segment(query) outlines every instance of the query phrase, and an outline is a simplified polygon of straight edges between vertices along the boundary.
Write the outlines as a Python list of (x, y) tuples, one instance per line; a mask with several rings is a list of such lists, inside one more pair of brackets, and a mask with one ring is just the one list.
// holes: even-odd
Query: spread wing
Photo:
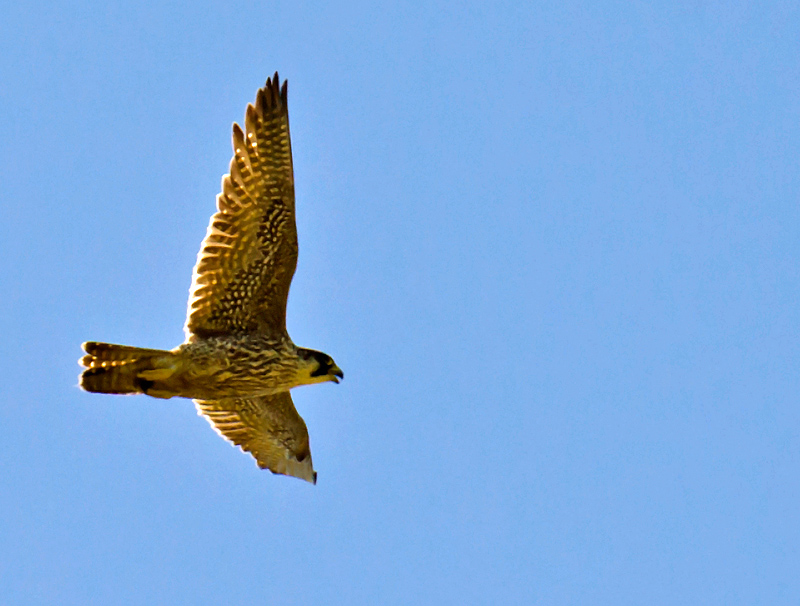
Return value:
[(268, 469), (274, 473), (297, 477), (315, 484), (317, 475), (313, 468), (307, 429), (302, 417), (296, 411), (290, 393), (286, 391), (274, 395), (251, 398), (233, 398), (210, 401), (194, 400), (199, 414), (206, 417), (219, 434), (252, 455), (261, 469)]
[(232, 333), (251, 333), (282, 334), (285, 330), (285, 315), (289, 288), (296, 266), (298, 249), (295, 221), (294, 184), (287, 105), (287, 82), (280, 87), (277, 72), (256, 95), (255, 105), (247, 105), (244, 131), (234, 122), (232, 139), (234, 152), (229, 174), (222, 178), (222, 191), (217, 197), (217, 211), (212, 217), (194, 269), (185, 330), (187, 338), (194, 334), (204, 337)]

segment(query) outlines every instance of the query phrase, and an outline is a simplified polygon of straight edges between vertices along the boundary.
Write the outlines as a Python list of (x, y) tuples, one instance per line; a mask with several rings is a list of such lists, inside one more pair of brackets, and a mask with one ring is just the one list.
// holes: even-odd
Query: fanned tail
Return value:
[(87, 355), (80, 359), (80, 364), (86, 368), (80, 378), (80, 387), (88, 392), (115, 394), (128, 394), (143, 393), (160, 397), (169, 397), (169, 395), (151, 393), (151, 389), (156, 381), (168, 378), (174, 371), (173, 359), (176, 355), (169, 351), (95, 342), (86, 342), (82, 346)]

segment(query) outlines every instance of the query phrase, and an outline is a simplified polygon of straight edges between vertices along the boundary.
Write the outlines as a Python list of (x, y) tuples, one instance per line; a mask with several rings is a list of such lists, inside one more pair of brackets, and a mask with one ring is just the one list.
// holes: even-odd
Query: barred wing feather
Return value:
[(234, 123), (232, 138), (234, 153), (230, 166), (230, 173), (222, 178), (222, 191), (217, 197), (217, 211), (212, 217), (194, 269), (185, 330), (189, 339), (193, 334), (202, 337), (235, 333), (262, 333), (280, 336), (285, 330), (286, 304), (290, 285), (296, 266), (298, 249), (295, 219), (294, 184), (287, 104), (287, 82), (280, 87), (277, 72), (256, 95), (255, 105), (248, 103), (244, 130)]
[(307, 428), (302, 418), (296, 411), (289, 391), (273, 395), (251, 398), (234, 398), (211, 401), (195, 400), (198, 413), (206, 417), (219, 434), (254, 457), (259, 467), (276, 473), (300, 478), (315, 484), (317, 475), (313, 468)]

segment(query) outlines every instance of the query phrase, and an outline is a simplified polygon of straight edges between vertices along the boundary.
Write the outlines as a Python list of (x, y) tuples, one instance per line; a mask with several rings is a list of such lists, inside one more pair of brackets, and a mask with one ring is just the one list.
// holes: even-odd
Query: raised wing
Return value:
[(212, 217), (194, 269), (185, 330), (187, 337), (259, 332), (279, 335), (285, 331), (285, 315), (289, 288), (296, 266), (298, 249), (295, 221), (294, 184), (287, 105), (287, 82), (280, 89), (277, 71), (257, 93), (255, 105), (247, 105), (244, 131), (234, 122), (232, 138), (234, 153), (230, 166), (230, 174), (222, 178), (222, 191), (217, 197), (217, 211)]
[(219, 434), (252, 455), (261, 469), (268, 469), (274, 473), (297, 477), (315, 484), (317, 475), (313, 468), (306, 425), (294, 406), (289, 391), (269, 396), (250, 398), (234, 398), (211, 401), (195, 400), (198, 412), (206, 417)]

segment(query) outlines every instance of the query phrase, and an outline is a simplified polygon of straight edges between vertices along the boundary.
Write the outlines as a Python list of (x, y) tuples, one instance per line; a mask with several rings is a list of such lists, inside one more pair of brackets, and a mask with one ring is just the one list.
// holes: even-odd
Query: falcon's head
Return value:
[(330, 381), (337, 383), (343, 378), (343, 373), (330, 356), (322, 352), (314, 350), (302, 348), (298, 348), (298, 355), (301, 362), (299, 372), (301, 384), (305, 384), (318, 383)]

